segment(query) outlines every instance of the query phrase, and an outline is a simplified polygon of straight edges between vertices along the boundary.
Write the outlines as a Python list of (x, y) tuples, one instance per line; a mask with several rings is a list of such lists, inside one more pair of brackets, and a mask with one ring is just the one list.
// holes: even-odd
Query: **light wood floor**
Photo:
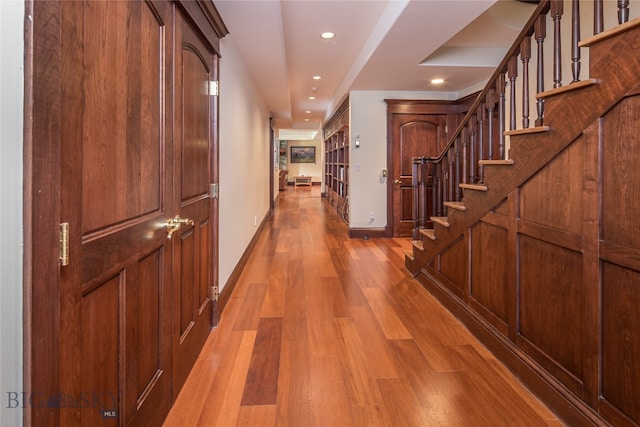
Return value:
[(563, 424), (534, 397), (453, 317), (404, 270), (403, 251), (411, 246), (407, 239), (348, 239), (344, 224), (319, 195), (319, 186), (290, 188), (280, 193), (277, 208), (262, 233), (218, 327), (212, 333), (166, 421), (164, 426), (368, 426), (558, 426)]

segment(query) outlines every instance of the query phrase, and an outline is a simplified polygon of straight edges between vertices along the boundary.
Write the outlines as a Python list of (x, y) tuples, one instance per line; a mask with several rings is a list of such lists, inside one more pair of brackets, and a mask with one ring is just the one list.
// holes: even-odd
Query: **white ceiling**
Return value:
[[(487, 80), (536, 6), (508, 0), (213, 0), (229, 31), (228, 40), (238, 50), (261, 96), (275, 119), (280, 138), (292, 140), (309, 138), (303, 130), (317, 131), (350, 90), (445, 91), (457, 95)], [(335, 32), (336, 38), (324, 41), (319, 35), (325, 31)], [(429, 81), (435, 77), (445, 78), (445, 84), (433, 86)], [(323, 77), (318, 82), (311, 79), (315, 74)], [(312, 95), (316, 96), (315, 101), (307, 98)]]

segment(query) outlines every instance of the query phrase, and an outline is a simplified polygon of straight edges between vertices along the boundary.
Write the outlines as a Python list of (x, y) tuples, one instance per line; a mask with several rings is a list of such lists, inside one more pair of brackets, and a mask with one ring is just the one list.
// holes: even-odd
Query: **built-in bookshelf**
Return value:
[(329, 200), (331, 204), (344, 219), (347, 216), (345, 210), (346, 206), (346, 202), (349, 192), (349, 143), (350, 139), (349, 132), (349, 103), (347, 98), (340, 106), (327, 122), (323, 125), (323, 137), (325, 153), (324, 178), (325, 188), (324, 194)]

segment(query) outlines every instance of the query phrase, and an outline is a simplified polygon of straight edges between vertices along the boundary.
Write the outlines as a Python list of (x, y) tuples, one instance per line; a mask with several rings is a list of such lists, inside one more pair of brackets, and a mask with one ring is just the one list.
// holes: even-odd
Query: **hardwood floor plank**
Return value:
[(220, 325), (213, 330), (186, 383), (165, 422), (165, 426), (281, 426), (285, 427), (436, 426), (559, 426), (563, 423), (523, 387), (520, 382), (404, 269), (404, 250), (412, 248), (409, 239), (349, 239), (345, 224), (320, 196), (316, 185), (312, 190), (281, 192), (274, 216), (267, 220), (222, 316)]
[(257, 330), (256, 338), (247, 375), (241, 402), (241, 406), (266, 405), (276, 404), (278, 379), (280, 362), (280, 353), (282, 337), (282, 318), (261, 318)]
[(256, 330), (258, 326), (267, 288), (267, 284), (257, 283), (252, 283), (248, 288), (246, 296), (243, 300), (242, 307), (234, 325), (234, 330)]
[(374, 315), (378, 323), (384, 334), (385, 338), (389, 340), (402, 339), (411, 339), (412, 337), (395, 311), (392, 306), (388, 303), (383, 291), (378, 288), (365, 288), (363, 292)]
[(236, 427), (254, 427), (258, 426), (263, 427), (276, 427), (276, 409), (277, 407), (274, 403), (273, 405), (243, 406), (239, 409)]

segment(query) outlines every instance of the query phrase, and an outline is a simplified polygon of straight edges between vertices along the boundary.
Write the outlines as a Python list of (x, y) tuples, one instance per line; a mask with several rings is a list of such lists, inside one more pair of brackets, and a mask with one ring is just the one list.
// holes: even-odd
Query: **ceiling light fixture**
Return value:
[(440, 78), (436, 78), (431, 80), (431, 83), (437, 85), (444, 83), (444, 79)]
[(316, 75), (312, 77), (314, 81), (315, 80), (321, 80), (322, 77), (318, 75)]
[(314, 100), (317, 98), (314, 96), (309, 96), (308, 99), (310, 100)]
[(336, 35), (332, 32), (324, 32), (319, 36), (324, 39), (333, 39), (335, 36)]
[(312, 112), (310, 110), (306, 110), (305, 112), (306, 114), (310, 114)]

